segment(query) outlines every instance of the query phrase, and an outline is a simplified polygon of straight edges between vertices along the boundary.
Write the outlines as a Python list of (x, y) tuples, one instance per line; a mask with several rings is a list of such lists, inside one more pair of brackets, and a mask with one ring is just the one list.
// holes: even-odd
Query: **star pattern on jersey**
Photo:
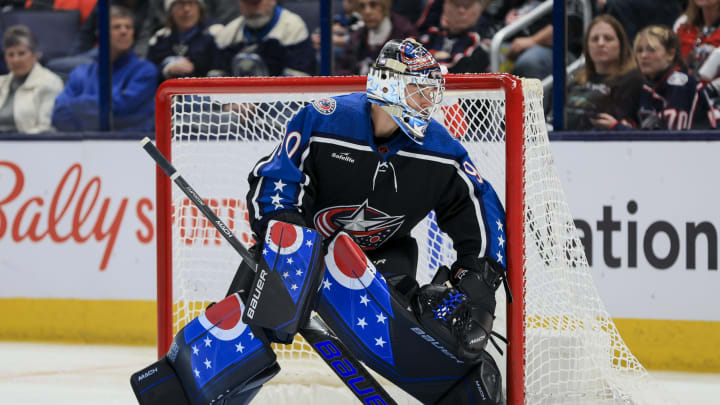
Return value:
[(505, 243), (504, 224), (502, 220), (498, 218), (495, 223), (497, 228), (497, 235), (496, 240), (492, 240), (491, 247), (491, 256), (500, 264), (505, 265), (505, 259), (504, 255), (505, 251)]
[(262, 205), (262, 211), (266, 213), (292, 207), (293, 202), (294, 188), (297, 186), (291, 182), (285, 182), (281, 179), (273, 180), (268, 179), (267, 184), (262, 186), (263, 191), (261, 199), (256, 201)]
[(276, 195), (271, 196), (271, 202), (275, 210), (277, 210), (284, 207), (285, 206), (281, 203), (282, 199), (282, 198), (279, 193), (274, 194)]
[(282, 181), (280, 178), (278, 181), (273, 183), (275, 187), (274, 187), (273, 191), (280, 191), (280, 192), (284, 191), (284, 187), (288, 184), (282, 182)]
[(490, 253), (495, 255), (494, 259), (504, 266), (505, 264), (503, 253), (505, 253), (505, 233), (504, 229), (505, 225), (499, 218), (495, 222), (499, 234), (497, 237), (497, 243), (492, 245), (491, 248), (495, 251)]

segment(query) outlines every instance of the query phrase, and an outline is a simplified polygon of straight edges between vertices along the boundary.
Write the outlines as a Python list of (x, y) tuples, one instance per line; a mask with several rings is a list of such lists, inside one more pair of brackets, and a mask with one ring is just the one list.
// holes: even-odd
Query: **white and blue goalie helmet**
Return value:
[(445, 80), (443, 76), (444, 71), (432, 55), (420, 43), (410, 38), (402, 40), (390, 40), (382, 48), (378, 57), (370, 69), (367, 78), (367, 96), (369, 101), (382, 107), (394, 120), (402, 130), (406, 134), (417, 143), (422, 144), (426, 130), (432, 115), (440, 105), (444, 92)]

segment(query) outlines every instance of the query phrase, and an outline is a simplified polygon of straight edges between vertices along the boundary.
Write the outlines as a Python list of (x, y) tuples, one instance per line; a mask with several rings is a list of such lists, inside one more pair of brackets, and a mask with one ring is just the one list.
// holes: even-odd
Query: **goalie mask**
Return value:
[(367, 79), (367, 95), (369, 101), (382, 107), (393, 119), (408, 136), (416, 142), (422, 144), (431, 117), (442, 101), (445, 81), (443, 77), (441, 67), (432, 55), (419, 43), (412, 39), (408, 38), (404, 40), (390, 40), (383, 46), (376, 61), (370, 69)]

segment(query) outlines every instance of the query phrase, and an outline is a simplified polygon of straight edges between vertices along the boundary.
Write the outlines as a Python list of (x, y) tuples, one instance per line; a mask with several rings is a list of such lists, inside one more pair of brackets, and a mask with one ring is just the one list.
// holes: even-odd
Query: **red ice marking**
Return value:
[(242, 315), (242, 311), (238, 299), (233, 295), (217, 303), (207, 310), (205, 314), (207, 319), (218, 328), (225, 330), (229, 330), (236, 326), (240, 320)]
[(348, 235), (341, 235), (336, 238), (333, 254), (333, 257), (337, 266), (343, 274), (351, 278), (361, 278), (365, 273), (367, 266), (367, 259), (361, 248), (356, 244), (352, 240)]
[(297, 236), (296, 232), (295, 227), (289, 224), (285, 223), (278, 223), (280, 222), (274, 224), (270, 232), (271, 239), (276, 246), (280, 249), (287, 248), (293, 245), (296, 240)]

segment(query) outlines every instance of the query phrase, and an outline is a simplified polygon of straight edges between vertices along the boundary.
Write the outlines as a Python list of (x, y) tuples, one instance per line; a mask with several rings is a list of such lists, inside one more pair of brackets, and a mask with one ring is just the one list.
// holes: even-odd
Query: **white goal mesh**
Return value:
[[(543, 116), (542, 90), (538, 81), (511, 79), (502, 75), (448, 77), (444, 106), (435, 118), (461, 140), (483, 178), (494, 185), (503, 204), (514, 177), (522, 199), (522, 211), (508, 212), (508, 238), (520, 231), (523, 246), (507, 246), (515, 254), (510, 272), (523, 272), (522, 283), (513, 285), (515, 305), (524, 305), (521, 340), (511, 342), (524, 357), (513, 361), (509, 376), (525, 397), (516, 403), (539, 404), (590, 404), (663, 403), (648, 387), (647, 372), (626, 347), (598, 296), (554, 166)], [(247, 176), (252, 166), (282, 139), (286, 122), (307, 103), (321, 97), (364, 90), (363, 78), (313, 78), (296, 80), (282, 79), (188, 79), (165, 82), (159, 93), (157, 143), (179, 171), (245, 244), (251, 243), (246, 206)], [(161, 295), (159, 302), (168, 314), (160, 314), (160, 352), (166, 351), (170, 337), (213, 302), (222, 298), (241, 259), (179, 190), (166, 184), (159, 191), (159, 239), (168, 253), (159, 255)], [(306, 399), (309, 403), (335, 403), (352, 398), (300, 336), (292, 346), (275, 346), (284, 371), (271, 382), (282, 389), (260, 391), (269, 401), (284, 390), (295, 403), (299, 396), (320, 396)], [(439, 232), (432, 214), (412, 232), (420, 246), (418, 277), (421, 284), (428, 282), (440, 264), (451, 265), (455, 256), (448, 238)], [(522, 144), (520, 164), (506, 165), (506, 128), (521, 128)], [(506, 336), (504, 293), (499, 289), (496, 330)], [(510, 215), (521, 215), (518, 229), (511, 229)], [(522, 85), (521, 93), (507, 91), (507, 86)], [(502, 369), (506, 359), (494, 353)], [(507, 394), (515, 401), (519, 400), (515, 389)], [(507, 98), (522, 95), (514, 104)], [(165, 201), (162, 190), (171, 194)], [(331, 390), (343, 399), (331, 397)]]

